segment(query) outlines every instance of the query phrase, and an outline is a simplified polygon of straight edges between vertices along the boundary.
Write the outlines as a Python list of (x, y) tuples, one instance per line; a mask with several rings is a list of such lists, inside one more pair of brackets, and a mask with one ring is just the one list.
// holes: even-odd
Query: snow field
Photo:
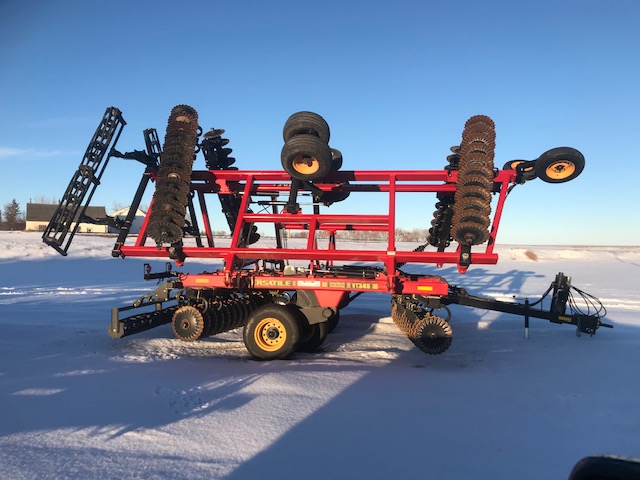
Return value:
[[(447, 266), (434, 272), (475, 294), (532, 300), (544, 292), (559, 270), (572, 277), (574, 285), (600, 298), (608, 309), (607, 321), (615, 325), (614, 330), (600, 328), (595, 336), (576, 336), (574, 328), (532, 319), (529, 340), (524, 340), (522, 318), (462, 307), (452, 307), (453, 345), (441, 356), (427, 356), (415, 348), (390, 320), (389, 295), (363, 294), (341, 313), (341, 322), (319, 352), (298, 354), (288, 361), (256, 362), (250, 359), (238, 330), (190, 344), (173, 339), (169, 325), (115, 341), (106, 334), (111, 307), (126, 305), (155, 286), (142, 280), (142, 259), (111, 259), (112, 238), (78, 236), (66, 259), (42, 243), (38, 234), (1, 232), (0, 245), (0, 477), (10, 479), (63, 478), (81, 479), (164, 478), (381, 478), (517, 478), (521, 479), (566, 478), (575, 462), (587, 455), (605, 453), (640, 456), (640, 384), (636, 370), (640, 362), (638, 307), (640, 247), (501, 247), (498, 266), (472, 266), (466, 276)], [(183, 267), (194, 272), (205, 267), (194, 262)], [(151, 262), (160, 270), (163, 262)]]

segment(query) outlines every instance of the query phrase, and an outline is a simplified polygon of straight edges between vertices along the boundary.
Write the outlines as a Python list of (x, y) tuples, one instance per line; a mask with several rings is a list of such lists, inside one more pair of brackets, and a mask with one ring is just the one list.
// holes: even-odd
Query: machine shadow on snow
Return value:
[(459, 282), (451, 281), (451, 283), (463, 286), (472, 292), (479, 294), (489, 291), (493, 291), (504, 290), (512, 292), (521, 292), (526, 280), (532, 278), (544, 278), (544, 276), (533, 271), (513, 269), (502, 273), (496, 273), (484, 267), (476, 266), (467, 270), (464, 274), (460, 274), (456, 268), (451, 266), (447, 266), (436, 270), (429, 269), (430, 273), (448, 278), (455, 278)]
[[(538, 412), (533, 401), (527, 401), (521, 408), (512, 403), (519, 395), (544, 398), (539, 391), (541, 385), (563, 381), (549, 378), (545, 368), (557, 368), (568, 345), (575, 371), (580, 369), (578, 364), (594, 362), (594, 353), (603, 363), (595, 370), (605, 376), (609, 349), (593, 351), (584, 345), (596, 348), (605, 345), (587, 338), (577, 339), (573, 328), (559, 331), (542, 322), (533, 321), (531, 339), (525, 339), (521, 317), (500, 313), (491, 322), (485, 322), (482, 310), (458, 307), (453, 321), (456, 336), (450, 349), (443, 355), (426, 356), (405, 339), (407, 349), (394, 349), (391, 358), (363, 365), (363, 375), (311, 415), (305, 418), (258, 454), (241, 463), (226, 479), (256, 478), (274, 465), (287, 465), (280, 479), (363, 478), (502, 478), (505, 469), (512, 469), (515, 478), (550, 478), (536, 473), (554, 469), (568, 476), (574, 463), (584, 456), (575, 436), (558, 425), (548, 424), (546, 407)], [(354, 362), (362, 355), (374, 360), (376, 347), (366, 341), (368, 327), (351, 328), (350, 323), (376, 321), (373, 315), (349, 314), (345, 312), (344, 319), (319, 352), (298, 354), (291, 360), (307, 362), (323, 361), (327, 354), (342, 347), (351, 347)], [(576, 446), (565, 449), (561, 461), (556, 458), (543, 466), (539, 461), (539, 452), (544, 450), (545, 442), (527, 444), (526, 436), (547, 436)], [(503, 459), (487, 464), (487, 456)], [(519, 440), (512, 444), (503, 440), (514, 437)], [(588, 375), (583, 382), (592, 383)], [(525, 468), (529, 474), (518, 474)], [(601, 453), (598, 449), (586, 453)], [(395, 452), (392, 458), (386, 452)]]
[[(323, 349), (315, 353), (296, 354), (289, 360), (276, 361), (266, 364), (254, 361), (240, 348), (231, 353), (216, 354), (216, 348), (232, 342), (241, 345), (241, 340), (208, 339), (202, 342), (207, 348), (192, 353), (182, 344), (177, 353), (168, 353), (164, 345), (154, 354), (154, 341), (150, 331), (141, 338), (131, 339), (116, 343), (104, 334), (93, 314), (86, 327), (70, 336), (67, 329), (51, 337), (31, 353), (25, 352), (4, 367), (11, 370), (3, 376), (3, 408), (7, 411), (30, 412), (29, 426), (21, 427), (19, 422), (8, 421), (0, 423), (0, 436), (29, 432), (31, 424), (44, 431), (63, 429), (93, 429), (112, 438), (141, 429), (155, 429), (189, 418), (203, 417), (214, 412), (235, 410), (251, 402), (254, 396), (246, 393), (247, 387), (269, 372), (307, 370), (318, 373), (327, 372), (369, 371), (380, 367), (359, 363), (357, 355), (379, 350), (375, 345), (358, 345), (370, 332), (380, 318), (371, 313), (347, 314)], [(423, 352), (386, 348), (385, 353), (398, 356), (392, 363), (419, 363), (424, 357)], [(325, 359), (323, 354), (353, 346), (354, 361)], [(19, 328), (16, 335), (37, 338), (31, 331), (41, 331), (41, 326), (27, 324)], [(403, 338), (402, 334), (394, 329), (391, 334)], [(169, 342), (180, 344), (179, 340), (168, 338)], [(182, 375), (185, 370), (192, 372), (189, 376)], [(159, 376), (166, 380), (159, 384)]]
[[(46, 430), (69, 428), (91, 428), (113, 430), (112, 437), (143, 428), (157, 428), (185, 418), (204, 416), (213, 412), (239, 408), (253, 399), (243, 391), (264, 373), (265, 364), (254, 362), (242, 347), (241, 338), (237, 335), (203, 340), (197, 344), (185, 344), (173, 338), (168, 326), (117, 342), (106, 336), (106, 314), (114, 296), (112, 292), (104, 296), (93, 296), (89, 316), (78, 315), (78, 309), (85, 310), (83, 296), (66, 301), (57, 295), (38, 299), (38, 309), (24, 309), (31, 299), (20, 297), (4, 308), (7, 321), (15, 315), (21, 317), (6, 334), (43, 342), (39, 348), (22, 352), (16, 359), (10, 359), (3, 380), (6, 411), (29, 411), (38, 419), (28, 422)], [(291, 359), (268, 364), (268, 371), (307, 369), (317, 372), (373, 370), (377, 368), (360, 362), (358, 356), (379, 350), (375, 343), (365, 342), (368, 335), (378, 338), (374, 330), (388, 307), (388, 297), (380, 294), (363, 295), (348, 309), (324, 346), (315, 352), (295, 354)], [(385, 347), (385, 353), (397, 357), (392, 364), (427, 364), (437, 368), (438, 362), (434, 363), (407, 341), (408, 352), (401, 349)], [(28, 277), (36, 288), (44, 287), (53, 281), (42, 273), (50, 270), (50, 261), (33, 261)], [(62, 329), (43, 336), (40, 317), (42, 310), (54, 317), (60, 316)], [(216, 372), (211, 385), (203, 387), (201, 375), (191, 381), (179, 373), (185, 370)], [(58, 272), (58, 281), (66, 275), (75, 279), (87, 262), (70, 262), (67, 272)], [(0, 434), (8, 435), (25, 431), (15, 422), (1, 422)], [(389, 319), (385, 334), (397, 342), (397, 337), (404, 338)], [(113, 385), (120, 385), (123, 370), (127, 379), (135, 379), (135, 385), (124, 384), (122, 393), (113, 391)], [(106, 279), (113, 274), (111, 263), (101, 262), (98, 269)], [(464, 323), (470, 324), (481, 319), (470, 309), (465, 309)], [(165, 378), (178, 380), (156, 385), (159, 369)], [(348, 351), (355, 353), (354, 363), (343, 359)], [(325, 355), (342, 351), (341, 359), (336, 360)], [(113, 285), (104, 282), (96, 286), (99, 292)], [(19, 264), (7, 265), (18, 272)], [(175, 344), (175, 349), (166, 346), (166, 341)], [(228, 377), (226, 372), (230, 367), (233, 374)], [(460, 340), (471, 333), (466, 330)], [(18, 291), (25, 288), (17, 284)]]

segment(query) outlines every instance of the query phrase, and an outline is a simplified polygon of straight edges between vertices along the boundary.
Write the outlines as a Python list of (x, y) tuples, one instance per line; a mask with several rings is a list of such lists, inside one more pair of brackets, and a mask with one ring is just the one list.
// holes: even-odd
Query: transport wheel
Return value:
[[(523, 175), (523, 181), (529, 181), (538, 177), (535, 172), (535, 168), (532, 164), (532, 166), (528, 166), (524, 168)], [(519, 160), (513, 160), (506, 162), (504, 166), (503, 165), (503, 170), (516, 170), (517, 166), (528, 161), (524, 160), (517, 159)]]
[(192, 306), (184, 306), (176, 310), (172, 318), (172, 326), (175, 337), (183, 341), (192, 342), (202, 337), (205, 329), (205, 322), (203, 317), (199, 310)]
[(536, 160), (535, 167), (535, 174), (542, 180), (548, 183), (563, 183), (574, 179), (583, 171), (585, 164), (585, 159), (581, 152), (571, 147), (559, 147), (550, 150), (544, 153)]
[(345, 200), (350, 194), (350, 190), (342, 190), (341, 187), (345, 187), (349, 185), (348, 181), (336, 186), (330, 191), (323, 192), (323, 193), (318, 200), (328, 205)]
[(525, 160), (513, 160), (506, 162), (503, 167), (503, 170), (515, 170), (518, 165), (525, 162)]
[(281, 154), (281, 160), (283, 168), (291, 177), (307, 181), (311, 181), (318, 180), (326, 176), (331, 169), (332, 162), (331, 153), (329, 146), (316, 136), (308, 134), (301, 134), (292, 138), (284, 144)]
[(243, 337), (246, 348), (253, 357), (259, 360), (283, 359), (292, 354), (298, 346), (300, 335), (300, 325), (297, 313), (292, 306), (286, 305), (268, 304), (254, 310), (249, 317), (243, 332)]
[(338, 324), (340, 319), (340, 312), (336, 310), (336, 313), (330, 317), (329, 318), (327, 322), (328, 329), (328, 333), (330, 333), (334, 331)]
[[(298, 351), (311, 352), (319, 348), (326, 339), (329, 332), (329, 327), (327, 322), (307, 326), (306, 336), (300, 340), (298, 347)], [(305, 319), (301, 320), (306, 323)]]
[(283, 130), (283, 136), (285, 143), (295, 136), (302, 134), (311, 134), (321, 139), (326, 144), (328, 143), (330, 136), (330, 130), (328, 125), (324, 118), (314, 112), (303, 111), (292, 114), (285, 123)]
[(330, 148), (332, 159), (331, 171), (337, 171), (342, 167), (343, 163), (343, 158), (342, 154), (339, 150), (334, 148)]

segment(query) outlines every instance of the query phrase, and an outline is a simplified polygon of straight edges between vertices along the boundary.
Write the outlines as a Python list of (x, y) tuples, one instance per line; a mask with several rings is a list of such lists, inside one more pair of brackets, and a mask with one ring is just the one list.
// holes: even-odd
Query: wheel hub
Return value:
[(561, 179), (571, 176), (575, 171), (575, 165), (569, 161), (563, 160), (552, 164), (547, 168), (546, 173), (550, 178), (557, 179)]
[(318, 171), (319, 167), (319, 163), (317, 158), (308, 156), (299, 155), (294, 158), (292, 167), (300, 174), (307, 175), (312, 174)]
[(265, 318), (260, 322), (255, 330), (254, 337), (255, 342), (262, 350), (270, 352), (276, 351), (283, 347), (287, 338), (286, 330), (283, 324), (278, 320), (274, 318)]

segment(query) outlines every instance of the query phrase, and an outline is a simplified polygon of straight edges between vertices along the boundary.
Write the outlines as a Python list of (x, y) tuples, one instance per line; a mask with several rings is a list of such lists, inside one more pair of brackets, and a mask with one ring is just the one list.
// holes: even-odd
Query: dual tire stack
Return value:
[(538, 178), (547, 183), (564, 183), (573, 180), (583, 171), (585, 164), (585, 159), (582, 153), (576, 149), (571, 147), (558, 147), (547, 151), (541, 155), (538, 159), (532, 161), (522, 160), (512, 160), (506, 163), (503, 168), (505, 170), (514, 170), (518, 171), (518, 179), (521, 183)]
[(291, 115), (287, 120), (283, 128), (283, 138), (285, 142), (281, 154), (281, 162), (285, 171), (293, 178), (305, 181), (318, 181), (325, 177), (330, 171), (339, 169), (342, 165), (342, 155), (337, 149), (333, 149), (329, 146), (330, 130), (328, 125), (324, 118), (314, 112), (302, 111)]

